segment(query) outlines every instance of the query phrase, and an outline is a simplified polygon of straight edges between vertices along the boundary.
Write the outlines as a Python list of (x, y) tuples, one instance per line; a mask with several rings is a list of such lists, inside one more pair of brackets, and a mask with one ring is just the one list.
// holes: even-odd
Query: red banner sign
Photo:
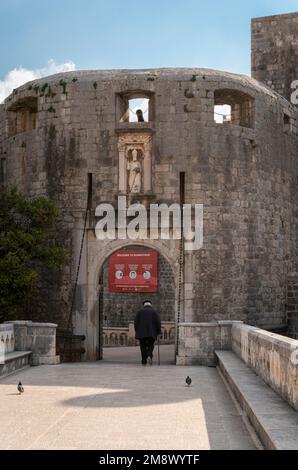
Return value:
[(158, 253), (152, 249), (147, 251), (119, 251), (111, 255), (109, 261), (109, 292), (156, 292), (158, 289)]

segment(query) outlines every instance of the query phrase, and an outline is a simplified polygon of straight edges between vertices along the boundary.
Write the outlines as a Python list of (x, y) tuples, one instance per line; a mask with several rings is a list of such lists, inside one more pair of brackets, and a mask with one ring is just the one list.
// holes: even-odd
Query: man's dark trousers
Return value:
[(152, 360), (154, 347), (155, 338), (149, 337), (145, 337), (147, 338), (142, 338), (138, 341), (140, 341), (140, 346), (142, 358), (142, 364), (146, 364), (147, 362), (148, 357), (150, 357)]

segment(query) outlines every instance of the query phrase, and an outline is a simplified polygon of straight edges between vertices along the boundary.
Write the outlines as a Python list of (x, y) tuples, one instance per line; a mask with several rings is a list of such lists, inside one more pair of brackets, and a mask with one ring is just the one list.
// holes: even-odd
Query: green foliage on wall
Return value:
[(58, 217), (58, 210), (51, 200), (44, 197), (37, 197), (33, 199), (29, 199), (15, 189), (11, 188), (0, 193), (0, 315), (0, 322), (16, 318), (21, 313), (24, 306), (37, 292), (42, 270), (43, 268), (53, 269), (59, 267), (67, 259), (65, 250), (56, 244), (58, 230), (54, 227)]

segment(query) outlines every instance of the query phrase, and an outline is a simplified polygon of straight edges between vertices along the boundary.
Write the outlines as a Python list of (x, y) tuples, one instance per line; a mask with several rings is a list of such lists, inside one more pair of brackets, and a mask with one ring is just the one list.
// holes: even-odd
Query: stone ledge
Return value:
[(6, 353), (4, 357), (4, 362), (6, 363), (13, 360), (18, 359), (22, 357), (30, 356), (32, 353), (32, 351), (14, 351), (12, 352)]
[(298, 450), (298, 414), (281, 398), (258, 376), (240, 359), (231, 351), (215, 351), (219, 364), (219, 368), (241, 408), (243, 409), (265, 448), (269, 450)]
[(4, 358), (4, 362), (0, 363), (0, 376), (1, 378), (24, 369), (25, 368), (30, 367), (30, 363), (32, 351), (15, 351), (5, 354)]
[(60, 355), (50, 356), (42, 356), (37, 354), (33, 354), (32, 357), (32, 364), (33, 366), (42, 365), (55, 365), (60, 364)]
[(58, 325), (53, 323), (34, 322), (29, 320), (28, 321), (24, 320), (17, 320), (13, 321), (10, 321), (4, 322), (4, 325), (9, 324), (11, 324), (19, 326), (39, 327), (52, 328), (57, 328)]
[(127, 133), (132, 133), (130, 132), (138, 133), (143, 132), (147, 133), (152, 134), (155, 132), (154, 123), (151, 121), (147, 122), (128, 122), (120, 123), (120, 122), (116, 124), (115, 132), (116, 134)]
[(180, 326), (183, 327), (185, 326), (190, 327), (215, 327), (221, 325), (225, 326), (229, 326), (235, 324), (243, 324), (243, 321), (237, 320), (218, 320), (220, 321), (202, 322), (181, 322), (177, 325), (180, 327)]

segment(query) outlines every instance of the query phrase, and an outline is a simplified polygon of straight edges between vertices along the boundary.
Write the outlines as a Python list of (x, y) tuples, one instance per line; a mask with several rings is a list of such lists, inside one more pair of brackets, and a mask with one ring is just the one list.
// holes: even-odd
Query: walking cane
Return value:
[(160, 355), (159, 340), (159, 335), (157, 339), (158, 351), (158, 365), (160, 365)]

